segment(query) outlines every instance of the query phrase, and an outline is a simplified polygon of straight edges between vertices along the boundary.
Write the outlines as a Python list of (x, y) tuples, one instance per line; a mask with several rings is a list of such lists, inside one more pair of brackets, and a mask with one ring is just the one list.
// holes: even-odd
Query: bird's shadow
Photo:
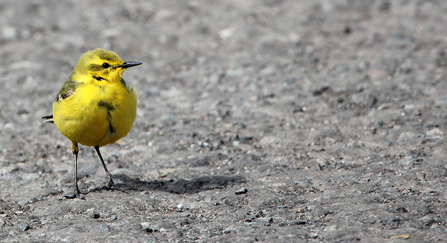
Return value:
[(243, 177), (239, 176), (206, 176), (189, 180), (182, 179), (174, 180), (166, 180), (144, 181), (137, 178), (132, 178), (126, 175), (122, 174), (117, 174), (112, 177), (123, 181), (114, 185), (121, 190), (130, 191), (130, 190), (139, 191), (145, 191), (156, 190), (179, 194), (191, 194), (196, 193), (207, 190), (219, 189), (224, 188), (228, 185), (235, 184), (245, 183), (246, 181)]

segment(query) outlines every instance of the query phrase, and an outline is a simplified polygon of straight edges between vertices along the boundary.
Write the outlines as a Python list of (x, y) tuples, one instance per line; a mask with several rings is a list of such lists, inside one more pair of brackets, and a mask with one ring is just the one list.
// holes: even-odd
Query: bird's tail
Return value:
[(50, 116), (45, 116), (41, 118), (45, 120), (42, 122), (47, 123), (54, 123), (53, 116), (54, 115), (48, 115)]

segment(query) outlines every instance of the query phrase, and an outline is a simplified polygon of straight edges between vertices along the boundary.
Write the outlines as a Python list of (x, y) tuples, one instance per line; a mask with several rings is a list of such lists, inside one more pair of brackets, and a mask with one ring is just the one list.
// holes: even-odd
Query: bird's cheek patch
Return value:
[(104, 69), (101, 65), (95, 64), (89, 64), (88, 66), (88, 70), (93, 71), (99, 71)]

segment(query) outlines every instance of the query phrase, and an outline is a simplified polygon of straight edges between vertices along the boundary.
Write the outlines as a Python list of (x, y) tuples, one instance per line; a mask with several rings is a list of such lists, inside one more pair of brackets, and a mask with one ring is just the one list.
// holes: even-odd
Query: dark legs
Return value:
[(106, 189), (110, 189), (114, 187), (114, 183), (112, 179), (111, 175), (108, 170), (105, 163), (99, 150), (99, 146), (96, 146), (94, 147), (99, 157), (102, 164), (107, 175), (108, 175), (109, 179), (108, 186), (107, 184)]
[(76, 198), (85, 199), (81, 194), (86, 194), (93, 191), (99, 191), (103, 189), (112, 190), (117, 190), (125, 192), (124, 190), (116, 189), (110, 173), (107, 168), (105, 163), (99, 150), (99, 146), (94, 147), (98, 155), (106, 173), (108, 175), (109, 179), (107, 186), (101, 187), (97, 187), (90, 189), (86, 192), (85, 193), (81, 193), (81, 192), (77, 184), (77, 161), (79, 148), (77, 143), (73, 142), (72, 144), (73, 154), (75, 158), (74, 171), (74, 193), (71, 195), (67, 195), (64, 197), (71, 199)]
[(81, 193), (79, 188), (77, 184), (77, 161), (79, 149), (77, 143), (73, 142), (72, 145), (73, 154), (75, 159), (74, 168), (74, 183), (73, 185), (74, 189), (74, 193), (71, 195), (67, 195), (64, 197), (72, 199), (73, 198), (81, 198), (80, 195)]
[(100, 146), (96, 146), (94, 147), (99, 157), (105, 171), (109, 178), (109, 181), (107, 185), (102, 187), (96, 187), (88, 190), (87, 193), (95, 191), (100, 191), (104, 189), (109, 190), (117, 190), (125, 193), (127, 192), (122, 189), (116, 188), (111, 175), (107, 168), (105, 163), (100, 152), (99, 147)]

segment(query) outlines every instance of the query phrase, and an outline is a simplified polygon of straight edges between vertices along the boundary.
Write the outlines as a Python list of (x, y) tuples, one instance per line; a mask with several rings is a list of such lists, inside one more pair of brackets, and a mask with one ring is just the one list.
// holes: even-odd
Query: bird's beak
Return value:
[(131, 61), (127, 61), (125, 62), (121, 65), (116, 68), (119, 68), (126, 69), (130, 67), (137, 66), (142, 64), (141, 62)]

